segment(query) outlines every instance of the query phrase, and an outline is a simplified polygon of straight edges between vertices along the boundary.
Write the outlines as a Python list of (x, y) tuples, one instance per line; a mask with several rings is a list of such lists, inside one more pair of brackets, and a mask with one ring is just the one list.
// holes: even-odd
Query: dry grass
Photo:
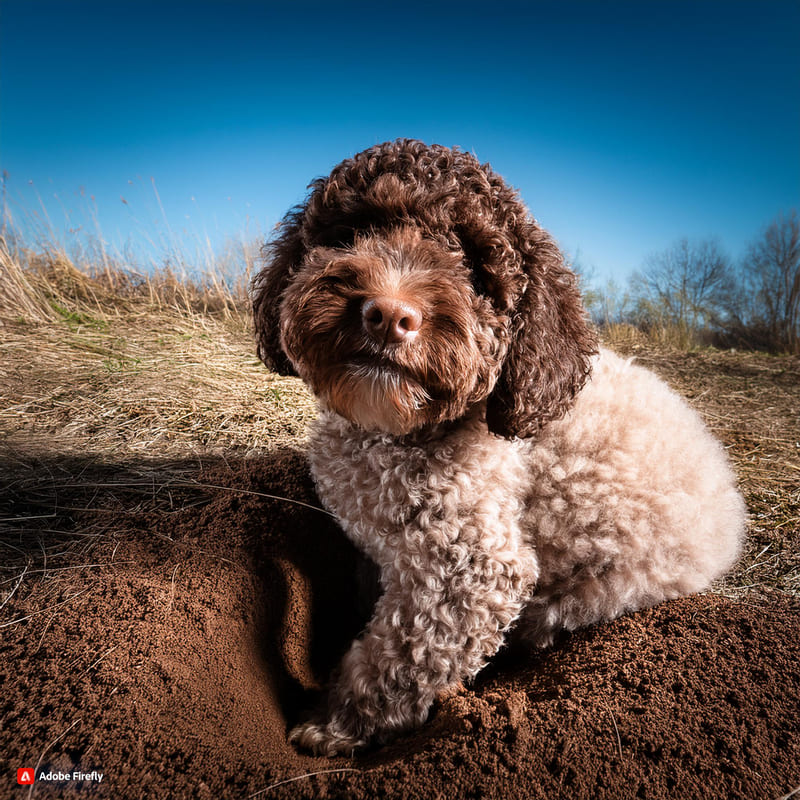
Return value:
[(155, 312), (140, 313), (100, 324), (96, 317), (71, 326), (58, 323), (51, 325), (5, 324), (0, 345), (0, 425), (9, 439), (29, 444), (42, 441), (62, 452), (81, 451), (157, 455), (234, 449), (248, 451), (270, 448), (282, 440), (299, 436), (314, 406), (299, 382), (268, 374), (258, 362), (249, 336), (213, 319), (194, 318)]
[[(23, 264), (0, 247), (0, 529), (0, 604), (33, 578), (66, 579), (72, 569), (109, 564), (108, 527), (103, 514), (116, 507), (171, 510), (202, 500), (204, 488), (197, 480), (197, 465), (227, 458), (245, 458), (283, 447), (303, 447), (306, 425), (314, 413), (313, 400), (299, 381), (270, 374), (256, 359), (247, 300), (242, 284), (233, 288), (230, 281), (190, 282), (165, 272), (144, 278), (108, 268), (93, 274), (74, 265), (62, 255), (29, 257)], [(610, 345), (658, 372), (695, 405), (731, 453), (752, 515), (750, 534), (743, 562), (717, 589), (731, 595), (776, 590), (800, 595), (800, 362), (799, 358), (727, 351), (657, 348), (634, 330), (612, 331)], [(73, 525), (68, 518), (73, 513), (95, 513), (91, 524)], [(17, 545), (25, 537), (38, 537), (38, 548)], [(66, 491), (73, 509), (58, 499)]]
[(8, 443), (29, 448), (40, 442), (63, 453), (72, 451), (157, 456), (232, 449), (247, 452), (270, 448), (301, 435), (314, 404), (299, 382), (269, 374), (255, 357), (247, 298), (243, 288), (233, 291), (221, 282), (183, 283), (167, 271), (146, 278), (107, 270), (94, 277), (78, 269), (62, 254), (36, 258), (25, 269), (0, 250), (12, 267), (0, 273), (0, 426)]

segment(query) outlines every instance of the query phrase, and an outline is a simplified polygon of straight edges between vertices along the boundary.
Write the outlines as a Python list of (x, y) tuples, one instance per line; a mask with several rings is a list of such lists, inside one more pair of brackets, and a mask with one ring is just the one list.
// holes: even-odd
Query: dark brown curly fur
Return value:
[[(400, 139), (373, 147), (336, 166), (328, 177), (315, 180), (305, 203), (287, 214), (276, 238), (264, 248), (266, 265), (253, 281), (253, 302), (259, 354), (265, 364), (282, 374), (300, 374), (330, 407), (347, 417), (355, 398), (354, 383), (363, 378), (362, 362), (396, 375), (401, 384), (382, 383), (380, 387), (398, 417), (392, 432), (404, 433), (413, 428), (462, 416), (474, 404), (485, 399), (488, 428), (506, 437), (533, 435), (547, 422), (563, 415), (587, 378), (596, 343), (581, 304), (574, 277), (550, 236), (537, 225), (515, 192), (487, 166), (461, 150)], [(393, 264), (404, 275), (401, 289), (422, 306), (423, 326), (414, 344), (378, 354), (362, 331), (361, 303), (382, 288), (382, 265)]]

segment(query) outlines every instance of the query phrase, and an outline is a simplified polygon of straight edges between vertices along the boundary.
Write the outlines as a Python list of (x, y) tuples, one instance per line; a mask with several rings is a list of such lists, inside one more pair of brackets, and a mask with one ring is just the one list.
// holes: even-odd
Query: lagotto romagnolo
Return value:
[(348, 753), (424, 722), (437, 695), (475, 676), (510, 636), (533, 647), (550, 645), (556, 632), (592, 625), (670, 598), (705, 589), (736, 561), (745, 530), (746, 510), (724, 450), (689, 405), (650, 372), (598, 347), (571, 274), (552, 238), (536, 223), (516, 193), (491, 168), (459, 150), (402, 139), (359, 152), (313, 183), (306, 202), (287, 214), (252, 285), (259, 356), (273, 371), (299, 375), (317, 396), (321, 412), (312, 432), (309, 458), (318, 493), (350, 538), (378, 564), (382, 593), (366, 631), (351, 646), (335, 676), (325, 713), (290, 732), (294, 743), (322, 754)]

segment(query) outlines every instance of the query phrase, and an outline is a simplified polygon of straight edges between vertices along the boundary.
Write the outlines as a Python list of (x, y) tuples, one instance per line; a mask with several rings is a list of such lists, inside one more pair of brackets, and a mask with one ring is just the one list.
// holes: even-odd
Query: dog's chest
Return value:
[(366, 433), (346, 423), (334, 414), (323, 414), (313, 430), (309, 457), (313, 476), (322, 502), (339, 520), (350, 537), (360, 546), (369, 551), (376, 539), (391, 538), (394, 532), (406, 525), (426, 502), (431, 474), (429, 454), (423, 449), (398, 445), (392, 437)]
[(517, 447), (468, 428), (416, 443), (362, 431), (335, 414), (323, 412), (312, 431), (310, 453), (311, 470), (322, 502), (338, 519), (350, 538), (379, 563), (390, 559), (392, 553), (407, 547), (409, 538), (424, 530), (427, 544), (445, 548), (469, 529), (471, 537), (478, 536), (474, 517), (497, 516), (496, 508), (513, 509), (519, 500), (523, 478)]

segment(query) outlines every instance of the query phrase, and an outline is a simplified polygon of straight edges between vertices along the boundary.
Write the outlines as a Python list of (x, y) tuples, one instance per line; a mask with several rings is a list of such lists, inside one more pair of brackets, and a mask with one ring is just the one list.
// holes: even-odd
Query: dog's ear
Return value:
[(490, 430), (507, 438), (532, 436), (547, 422), (559, 418), (565, 414), (590, 373), (592, 356), (597, 352), (597, 340), (581, 301), (575, 276), (564, 264), (562, 256), (555, 243), (538, 227), (522, 248), (523, 270), (527, 279), (527, 285), (510, 311), (511, 326), (508, 352), (500, 376), (487, 404), (487, 423)]
[(281, 375), (295, 376), (296, 372), (280, 345), (280, 307), (282, 298), (292, 276), (302, 261), (306, 251), (301, 231), (302, 209), (297, 209), (286, 216), (277, 237), (262, 248), (264, 266), (253, 278), (251, 288), (253, 314), (258, 356), (268, 368)]

